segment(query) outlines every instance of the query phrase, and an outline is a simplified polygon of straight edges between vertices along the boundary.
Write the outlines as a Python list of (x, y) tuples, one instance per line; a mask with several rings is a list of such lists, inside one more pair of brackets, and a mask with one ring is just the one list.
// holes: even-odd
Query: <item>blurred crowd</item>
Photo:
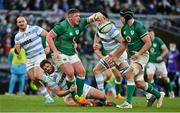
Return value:
[(102, 10), (113, 13), (119, 13), (119, 9), (123, 7), (128, 7), (134, 9), (136, 13), (147, 14), (159, 14), (157, 13), (166, 14), (175, 14), (175, 15), (180, 13), (180, 1), (178, 0), (0, 0), (0, 9), (15, 10), (28, 10), (41, 11), (45, 10), (56, 11), (60, 11), (64, 12), (68, 10), (70, 8), (75, 7), (84, 12), (95, 12), (101, 10)]

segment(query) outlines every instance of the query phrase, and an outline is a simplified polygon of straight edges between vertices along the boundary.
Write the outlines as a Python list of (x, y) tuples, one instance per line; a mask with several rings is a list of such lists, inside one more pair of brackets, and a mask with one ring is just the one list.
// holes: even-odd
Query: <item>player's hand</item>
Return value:
[(100, 50), (101, 46), (99, 43), (94, 43), (93, 45), (93, 49), (96, 50)]
[(131, 55), (131, 60), (136, 60), (141, 54), (138, 52), (136, 52), (132, 57)]
[(59, 52), (57, 51), (53, 51), (53, 54), (52, 59), (55, 60), (59, 57)]
[(158, 56), (156, 60), (158, 61), (162, 61), (163, 59), (163, 57), (159, 56), (159, 58)]
[(76, 91), (77, 89), (76, 85), (72, 85), (69, 90), (70, 90), (70, 92)]
[(48, 46), (44, 49), (45, 53), (45, 54), (49, 54), (50, 52), (50, 48)]
[(103, 14), (99, 12), (97, 13), (96, 14), (98, 22), (99, 21), (105, 18)]

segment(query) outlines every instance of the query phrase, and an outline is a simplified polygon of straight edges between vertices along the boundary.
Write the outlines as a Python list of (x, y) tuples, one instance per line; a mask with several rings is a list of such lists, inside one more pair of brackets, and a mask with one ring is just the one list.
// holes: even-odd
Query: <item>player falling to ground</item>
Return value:
[(109, 70), (109, 66), (105, 63), (103, 59), (105, 58), (101, 53), (99, 50), (100, 40), (103, 46), (103, 47), (108, 54), (111, 53), (113, 53), (120, 45), (120, 39), (122, 38), (121, 34), (117, 28), (115, 26), (109, 19), (108, 21), (108, 16), (105, 12), (101, 12), (105, 18), (99, 19), (99, 23), (97, 28), (97, 32), (96, 32), (93, 46), (96, 54), (99, 56), (100, 60), (94, 68), (93, 71), (95, 75), (97, 85), (98, 89), (100, 89), (102, 92), (104, 89), (104, 79), (105, 73), (110, 73), (107, 71), (112, 71), (115, 76), (116, 81), (115, 79), (116, 98), (119, 99), (123, 99), (123, 98), (120, 93), (121, 83), (121, 75), (120, 71), (124, 71), (123, 72), (128, 68), (127, 55), (126, 51), (120, 56), (116, 62), (116, 66), (114, 66), (110, 69)]
[[(64, 102), (69, 105), (80, 105), (77, 101), (76, 102), (70, 93), (76, 90), (76, 85), (70, 85), (72, 86), (68, 89), (66, 82), (66, 75), (59, 70), (57, 66), (53, 65), (50, 61), (46, 60), (43, 60), (40, 65), (41, 67), (44, 71), (48, 77), (47, 81), (46, 82), (50, 87), (50, 88), (57, 96), (62, 97), (64, 98)], [(99, 105), (101, 102), (101, 105), (107, 105), (106, 101), (106, 97), (104, 93), (86, 84), (84, 84), (83, 92), (83, 96), (88, 99), (94, 99), (99, 100)]]
[(130, 9), (124, 9), (120, 11), (120, 18), (122, 22), (124, 25), (122, 28), (121, 32), (122, 34), (122, 43), (120, 47), (114, 53), (109, 55), (109, 56), (106, 60), (110, 63), (114, 63), (119, 56), (127, 49), (128, 49), (128, 57), (130, 61), (130, 65), (128, 69), (125, 73), (125, 76), (127, 80), (126, 100), (123, 104), (118, 106), (120, 108), (132, 108), (132, 99), (135, 88), (135, 87), (143, 89), (143, 90), (152, 94), (157, 98), (157, 108), (159, 108), (162, 106), (162, 102), (165, 94), (164, 92), (160, 92), (154, 88), (151, 84), (149, 84), (146, 82), (144, 82), (144, 68), (147, 63), (149, 58), (149, 54), (148, 50), (151, 46), (151, 41), (150, 36), (146, 30), (143, 24), (133, 19), (133, 11)]
[[(147, 74), (148, 82), (153, 85), (155, 86), (154, 83), (154, 75), (161, 76), (161, 77), (164, 81), (167, 86), (167, 90), (169, 94), (170, 99), (171, 98), (174, 98), (174, 94), (172, 85), (168, 76), (168, 74), (166, 66), (164, 59), (167, 55), (168, 53), (168, 49), (164, 42), (159, 38), (160, 37), (155, 36), (154, 30), (152, 28), (148, 28), (150, 29), (148, 30), (150, 35), (151, 35), (152, 45), (149, 51), (150, 52), (150, 56), (149, 61), (147, 65)], [(147, 98), (149, 98), (152, 96), (148, 94), (147, 93)]]
[(40, 91), (44, 96), (46, 99), (46, 103), (50, 103), (55, 101), (51, 98), (43, 84), (39, 81), (42, 81), (46, 78), (43, 78), (43, 71), (40, 67), (40, 63), (44, 58), (45, 60), (46, 56), (43, 48), (42, 45), (41, 37), (45, 37), (48, 33), (47, 31), (38, 26), (34, 26), (28, 25), (26, 20), (25, 17), (19, 16), (16, 21), (19, 28), (19, 32), (15, 35), (15, 52), (18, 54), (20, 51), (21, 46), (25, 50), (27, 57), (27, 62), (26, 66), (27, 68), (28, 74), (31, 80), (33, 80), (38, 87), (39, 87)]
[[(91, 16), (87, 18), (80, 18), (80, 13), (78, 9), (72, 8), (73, 9), (69, 9), (66, 14), (66, 19), (61, 22), (60, 22), (54, 26), (54, 28), (48, 33), (47, 37), (47, 41), (50, 47), (53, 51), (53, 55), (54, 61), (58, 66), (66, 75), (66, 82), (69, 89), (71, 86), (71, 85), (75, 84), (75, 78), (74, 74), (75, 74), (77, 75), (76, 80), (77, 88), (77, 92), (78, 93), (74, 92), (71, 93), (74, 99), (75, 97), (76, 101), (82, 104), (86, 103), (88, 104), (89, 102), (83, 96), (83, 91), (85, 76), (86, 75), (84, 67), (82, 63), (77, 54), (76, 47), (76, 42), (79, 38), (82, 31), (83, 32), (86, 26), (92, 22), (97, 21), (103, 15), (100, 13), (96, 13)], [(54, 42), (53, 40), (54, 38)]]

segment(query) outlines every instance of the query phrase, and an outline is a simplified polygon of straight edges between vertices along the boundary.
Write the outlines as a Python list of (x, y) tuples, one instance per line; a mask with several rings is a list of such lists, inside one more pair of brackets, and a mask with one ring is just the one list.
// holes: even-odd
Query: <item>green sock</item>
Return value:
[[(70, 81), (66, 79), (66, 82), (68, 89), (74, 84), (75, 84), (75, 79), (74, 79), (71, 81)], [(75, 97), (76, 93), (74, 90), (72, 93), (71, 91), (72, 97)]]
[(173, 91), (173, 88), (171, 83), (170, 80), (167, 84), (167, 87), (169, 92)]
[(147, 83), (147, 85), (148, 87), (146, 91), (154, 95), (155, 96), (157, 97), (155, 98), (159, 98), (160, 96), (160, 92), (151, 85), (152, 84)]
[(135, 90), (135, 83), (133, 82), (129, 82), (128, 84), (127, 82), (127, 86), (126, 95), (127, 95), (126, 99), (129, 104), (133, 103), (132, 102), (132, 98)]
[(154, 87), (155, 87), (154, 79), (150, 84)]
[(119, 82), (115, 81), (115, 84), (116, 96), (121, 92), (121, 82)]
[(82, 96), (83, 92), (84, 83), (85, 79), (85, 77), (81, 77), (77, 76), (76, 80), (77, 88), (77, 94), (78, 96)]

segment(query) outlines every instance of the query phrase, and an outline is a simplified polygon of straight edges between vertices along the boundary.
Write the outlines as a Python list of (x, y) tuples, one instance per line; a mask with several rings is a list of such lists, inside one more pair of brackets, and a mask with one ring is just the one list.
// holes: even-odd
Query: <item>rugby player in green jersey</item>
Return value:
[[(82, 31), (83, 32), (84, 31), (86, 26), (91, 23), (96, 21), (100, 18), (102, 18), (102, 14), (100, 13), (96, 13), (87, 18), (80, 18), (80, 13), (78, 9), (73, 8), (68, 10), (66, 15), (66, 19), (61, 22), (60, 22), (54, 26), (54, 27), (48, 34), (46, 38), (47, 38), (47, 41), (50, 47), (53, 51), (53, 57), (54, 61), (59, 67), (66, 75), (67, 86), (70, 88), (71, 85), (75, 84), (75, 78), (74, 74), (76, 74), (77, 75), (76, 80), (77, 88), (77, 92), (78, 93), (74, 92), (71, 93), (75, 100), (81, 104), (86, 104), (84, 103), (90, 104), (88, 100), (87, 100), (82, 96), (84, 84), (85, 76), (86, 75), (85, 70), (82, 63), (79, 58), (76, 52), (76, 42), (79, 38)], [(53, 40), (54, 38), (54, 42)]]
[(125, 73), (125, 76), (127, 80), (126, 101), (121, 105), (120, 105), (116, 107), (123, 108), (132, 108), (132, 99), (135, 88), (135, 87), (143, 89), (143, 90), (152, 94), (157, 98), (157, 108), (159, 108), (162, 106), (162, 102), (165, 94), (164, 92), (160, 92), (155, 89), (152, 85), (147, 83), (148, 82), (144, 82), (144, 68), (147, 63), (149, 58), (149, 54), (148, 49), (152, 46), (150, 36), (146, 30), (143, 24), (135, 20), (134, 21), (133, 12), (131, 9), (124, 9), (120, 11), (120, 19), (124, 25), (122, 28), (121, 33), (122, 31), (122, 43), (118, 50), (112, 54), (111, 53), (107, 59), (106, 59), (108, 63), (114, 63), (119, 56), (127, 49), (128, 53), (128, 58), (130, 61), (130, 65), (128, 69)]
[[(165, 57), (168, 53), (168, 49), (164, 42), (159, 37), (155, 36), (154, 30), (152, 28), (148, 28), (150, 29), (148, 30), (150, 35), (151, 35), (152, 41), (152, 45), (149, 51), (150, 53), (149, 61), (147, 65), (147, 74), (148, 82), (152, 84), (154, 84), (154, 82), (153, 78), (155, 74), (161, 76), (161, 77), (167, 85), (167, 88), (169, 95), (170, 98), (174, 98), (175, 97), (174, 94), (172, 84), (171, 85), (170, 80), (168, 76), (166, 75), (168, 74), (166, 66), (164, 59)], [(151, 95), (146, 95), (148, 99), (149, 97), (150, 99)]]

